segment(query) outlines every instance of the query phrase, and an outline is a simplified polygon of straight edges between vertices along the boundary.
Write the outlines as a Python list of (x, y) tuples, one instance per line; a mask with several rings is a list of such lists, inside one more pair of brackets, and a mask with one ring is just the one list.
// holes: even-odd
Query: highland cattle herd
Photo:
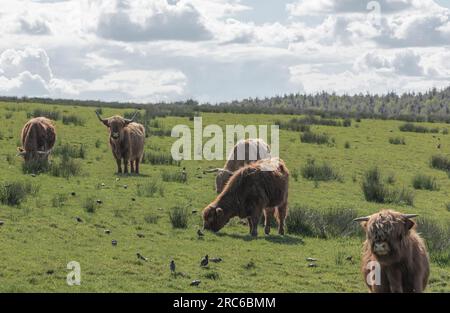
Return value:
[[(208, 171), (216, 173), (216, 186), (217, 196), (202, 212), (204, 229), (216, 232), (223, 228), (234, 216), (248, 221), (250, 235), (257, 236), (257, 228), (261, 215), (265, 217), (264, 231), (267, 236), (270, 232), (270, 217), (274, 215), (278, 224), (278, 235), (285, 235), (285, 222), (288, 212), (288, 199), (289, 171), (283, 160), (271, 156), (270, 148), (263, 140), (254, 138), (238, 142), (226, 162), (224, 167)], [(366, 282), (370, 292), (423, 292), (427, 284), (430, 270), (428, 256), (424, 242), (415, 229), (414, 215), (402, 214), (387, 209), (369, 216), (355, 219), (355, 222), (360, 222), (366, 233), (366, 240), (363, 245), (362, 268), (363, 278)], [(131, 119), (115, 116), (103, 119), (97, 111), (97, 118), (109, 129), (109, 141), (112, 152), (117, 164), (117, 173), (129, 173), (128, 165), (132, 174), (140, 174), (139, 166), (143, 156), (145, 136), (144, 125), (134, 122), (137, 111)], [(18, 148), (18, 155), (24, 157), (24, 162), (47, 161), (56, 140), (56, 130), (51, 120), (43, 117), (37, 117), (28, 121), (22, 129), (21, 138), (22, 146)], [(374, 284), (368, 283), (371, 275), (380, 275), (374, 278)], [(171, 272), (175, 272), (175, 264), (170, 263)]]

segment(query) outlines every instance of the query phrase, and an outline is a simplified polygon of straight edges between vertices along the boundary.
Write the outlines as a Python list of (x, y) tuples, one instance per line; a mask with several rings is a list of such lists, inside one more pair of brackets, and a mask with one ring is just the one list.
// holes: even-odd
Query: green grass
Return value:
[[(404, 122), (363, 119), (349, 127), (310, 124), (310, 130), (316, 134), (326, 133), (336, 144), (317, 145), (299, 142), (299, 131), (281, 129), (280, 134), (280, 153), (291, 172), (306, 165), (308, 159), (315, 159), (318, 164), (331, 164), (343, 178), (342, 182), (333, 180), (316, 183), (299, 177), (289, 181), (290, 222), (300, 207), (318, 217), (316, 229), (323, 230), (311, 235), (289, 230), (284, 237), (278, 236), (275, 228), (268, 237), (263, 235), (263, 227), (258, 227), (259, 237), (254, 240), (248, 233), (248, 228), (235, 218), (216, 235), (205, 231), (205, 236), (199, 237), (196, 232), (202, 227), (201, 210), (215, 198), (214, 175), (203, 175), (203, 169), (223, 166), (224, 161), (182, 161), (182, 168), (166, 160), (142, 163), (140, 176), (115, 175), (116, 164), (109, 147), (107, 132), (95, 115), (95, 108), (70, 106), (0, 103), (0, 130), (4, 135), (0, 148), (2, 167), (0, 183), (29, 182), (38, 189), (21, 198), (19, 206), (0, 203), (0, 219), (5, 223), (0, 228), (0, 292), (44, 291), (81, 292), (313, 292), (367, 292), (359, 267), (363, 237), (345, 228), (352, 217), (370, 214), (386, 207), (409, 213), (416, 213), (431, 221), (430, 232), (435, 226), (445, 230), (450, 217), (448, 209), (450, 182), (447, 172), (430, 166), (431, 157), (436, 154), (436, 140), (430, 133), (400, 132), (399, 127)], [(35, 176), (22, 172), (22, 159), (14, 157), (22, 126), (28, 120), (27, 113), (37, 110), (61, 113), (56, 123), (58, 142), (79, 148), (82, 143), (86, 158), (71, 159), (81, 166), (76, 176), (54, 176), (48, 171)], [(396, 179), (389, 187), (400, 191), (409, 188), (416, 173), (434, 177), (440, 188), (436, 191), (414, 190), (414, 207), (404, 203), (379, 203), (366, 201), (361, 186), (365, 172), (373, 167), (378, 167), (383, 175), (394, 174)], [(217, 124), (223, 127), (228, 124), (271, 124), (277, 121), (286, 122), (303, 116), (222, 114), (204, 113), (202, 125)], [(432, 254), (430, 283), (427, 292), (450, 292), (450, 268), (447, 249)], [(167, 155), (175, 138), (151, 135), (146, 141), (145, 152)], [(66, 283), (67, 265), (72, 260), (81, 264), (82, 281), (80, 286), (69, 287)], [(169, 214), (172, 207), (187, 207), (187, 228), (173, 228)], [(154, 123), (167, 130), (178, 124), (194, 125), (188, 117), (169, 117), (157, 117)], [(162, 172), (180, 172), (186, 166), (187, 183), (162, 182)], [(210, 264), (207, 270), (198, 267), (204, 254), (223, 258), (223, 262)], [(84, 126), (62, 124), (62, 116), (75, 115), (85, 122)], [(122, 115), (133, 110), (103, 108), (103, 116)], [(85, 208), (85, 200), (89, 198), (103, 200), (101, 205), (95, 203), (93, 212)], [(389, 137), (403, 136), (408, 145), (390, 145)], [(177, 271), (186, 275), (171, 275), (168, 264), (173, 257), (177, 265)], [(449, 128), (443, 123), (422, 123), (427, 128)], [(450, 145), (443, 144), (439, 155), (450, 157)], [(308, 267), (307, 257), (318, 258), (316, 269)], [(149, 262), (137, 262), (136, 251), (149, 258)], [(50, 155), (50, 162), (60, 164), (62, 156)], [(203, 280), (199, 287), (188, 286), (193, 279)], [(442, 233), (438, 230), (432, 238), (438, 242)], [(6, 112), (11, 112), (14, 117), (5, 119)], [(345, 149), (346, 141), (351, 142), (351, 149)], [(112, 239), (118, 241), (116, 248), (111, 245)], [(354, 262), (346, 261), (346, 256), (352, 256)], [(306, 225), (315, 225), (310, 218)], [(6, 110), (13, 105), (17, 110)]]

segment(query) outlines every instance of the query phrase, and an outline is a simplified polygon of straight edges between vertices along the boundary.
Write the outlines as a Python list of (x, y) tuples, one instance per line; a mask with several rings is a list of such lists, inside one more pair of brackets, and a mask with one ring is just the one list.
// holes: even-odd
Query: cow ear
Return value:
[(219, 217), (223, 217), (224, 213), (222, 208), (218, 207), (220, 208), (216, 208), (216, 212)]
[(409, 230), (415, 226), (417, 224), (414, 221), (408, 218), (407, 218), (405, 222), (405, 227), (406, 225), (407, 230)]

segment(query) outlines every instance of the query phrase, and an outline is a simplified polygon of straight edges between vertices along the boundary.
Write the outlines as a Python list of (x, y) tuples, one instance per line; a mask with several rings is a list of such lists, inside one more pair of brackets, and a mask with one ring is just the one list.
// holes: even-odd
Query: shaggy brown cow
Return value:
[(25, 162), (43, 160), (47, 160), (56, 140), (56, 131), (52, 121), (44, 117), (39, 117), (29, 120), (23, 127), (21, 134), (22, 147), (18, 147), (18, 155), (24, 157)]
[(105, 119), (101, 118), (100, 114), (96, 110), (97, 117), (104, 125), (108, 127), (110, 135), (110, 140), (109, 140), (113, 155), (117, 161), (118, 173), (122, 173), (121, 163), (123, 159), (124, 173), (128, 174), (128, 160), (130, 163), (131, 169), (131, 173), (139, 174), (139, 165), (143, 155), (145, 135), (145, 129), (143, 125), (134, 122), (137, 112), (134, 115), (130, 120), (119, 116), (115, 116)]
[[(366, 232), (366, 240), (363, 247), (362, 268), (363, 275), (370, 292), (380, 293), (395, 292), (422, 292), (425, 288), (427, 284), (429, 273), (429, 260), (425, 245), (422, 239), (415, 231), (415, 222), (410, 219), (418, 215), (407, 214), (403, 214), (390, 210), (382, 210), (381, 212), (365, 217), (355, 219), (355, 221), (359, 221)], [(369, 263), (374, 261), (379, 263), (379, 284), (370, 282), (367, 278), (373, 269)]]
[(279, 159), (272, 158), (258, 161), (242, 168), (235, 172), (222, 192), (203, 211), (204, 228), (216, 232), (225, 226), (231, 218), (236, 216), (248, 219), (251, 236), (257, 236), (257, 227), (262, 213), (264, 210), (265, 222), (265, 233), (269, 235), (270, 229), (269, 217), (274, 214), (277, 220), (279, 226), (278, 230), (279, 234), (284, 235), (284, 222), (287, 214), (288, 188), (289, 172), (283, 161)]
[(218, 168), (205, 171), (209, 173), (212, 172), (217, 172), (216, 181), (216, 191), (219, 195), (221, 193), (225, 185), (236, 170), (246, 165), (262, 159), (271, 158), (270, 147), (261, 139), (246, 139), (238, 142), (234, 147), (223, 168)]

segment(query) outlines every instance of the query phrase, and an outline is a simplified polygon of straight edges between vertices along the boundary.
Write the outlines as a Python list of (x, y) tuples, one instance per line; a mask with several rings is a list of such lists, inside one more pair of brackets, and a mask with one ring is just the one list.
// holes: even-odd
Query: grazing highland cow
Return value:
[(258, 161), (248, 165), (236, 171), (232, 176), (222, 192), (218, 195), (216, 199), (206, 207), (203, 211), (204, 228), (216, 232), (225, 226), (231, 218), (236, 216), (248, 219), (251, 236), (257, 236), (257, 227), (262, 213), (264, 210), (265, 222), (265, 234), (269, 234), (270, 228), (269, 217), (274, 214), (277, 220), (279, 226), (278, 231), (280, 235), (284, 235), (284, 222), (287, 214), (288, 188), (289, 173), (283, 161), (279, 159), (272, 158)]
[(96, 111), (97, 116), (100, 121), (109, 128), (110, 138), (109, 142), (114, 156), (116, 160), (118, 169), (118, 173), (122, 173), (121, 163), (123, 159), (124, 173), (128, 174), (128, 162), (130, 162), (131, 169), (131, 173), (139, 174), (139, 164), (142, 158), (144, 149), (145, 131), (144, 126), (138, 123), (133, 122), (137, 114), (137, 111), (131, 119), (126, 119), (119, 116), (115, 116), (105, 119), (101, 118), (100, 113)]
[(219, 195), (221, 193), (225, 185), (228, 181), (235, 171), (244, 166), (252, 163), (259, 160), (269, 158), (271, 157), (270, 151), (270, 147), (261, 139), (248, 139), (246, 140), (242, 140), (237, 143), (234, 148), (227, 160), (223, 168), (218, 168), (205, 171), (208, 172), (217, 172), (216, 181), (216, 191)]
[[(429, 273), (429, 260), (425, 245), (422, 239), (415, 231), (415, 222), (410, 219), (418, 215), (404, 214), (389, 210), (382, 210), (381, 212), (365, 217), (354, 219), (360, 222), (366, 233), (366, 240), (363, 247), (362, 268), (363, 275), (370, 292), (380, 293), (397, 292), (423, 292), (427, 284)], [(372, 266), (372, 262), (378, 265), (379, 273), (374, 275), (379, 275), (378, 283), (370, 282), (368, 276), (371, 276)]]
[(22, 147), (18, 147), (18, 155), (24, 157), (25, 162), (34, 161), (47, 160), (56, 140), (56, 131), (52, 121), (44, 117), (38, 117), (30, 120), (25, 124), (22, 130), (21, 137)]

